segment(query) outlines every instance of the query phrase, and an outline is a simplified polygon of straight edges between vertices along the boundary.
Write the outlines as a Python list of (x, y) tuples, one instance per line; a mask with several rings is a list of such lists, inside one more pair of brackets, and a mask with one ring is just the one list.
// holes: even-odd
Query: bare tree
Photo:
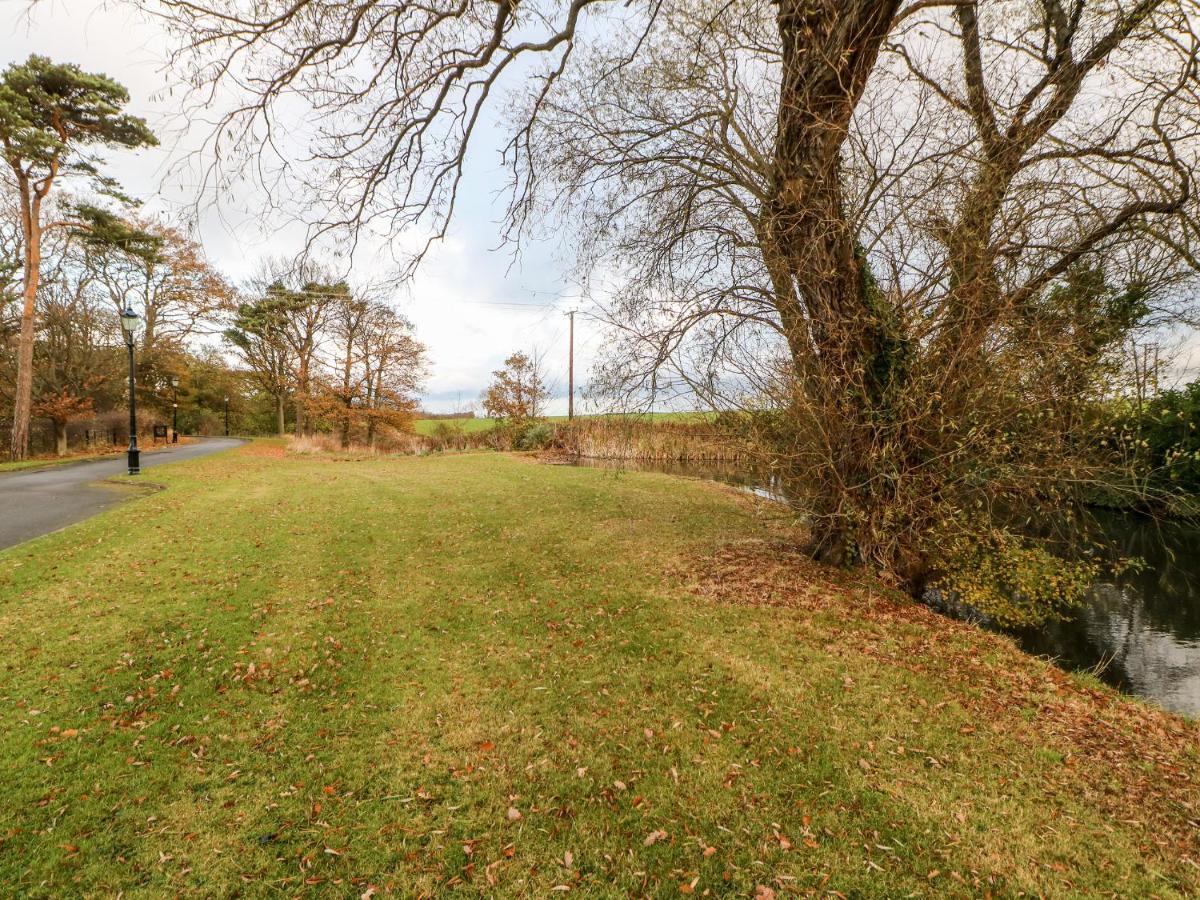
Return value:
[(219, 314), (230, 309), (233, 291), (218, 271), (205, 259), (202, 247), (177, 229), (145, 218), (133, 218), (132, 226), (157, 240), (156, 253), (140, 257), (120, 252), (111, 247), (99, 247), (92, 250), (90, 263), (118, 311), (133, 303), (143, 311), (141, 342), (143, 356), (153, 359), (159, 347), (177, 348), (217, 320)]
[[(816, 556), (834, 562), (869, 561), (916, 592), (944, 569), (959, 537), (986, 536), (1000, 551), (1017, 545), (1000, 523), (999, 508), (1023, 508), (1079, 480), (1067, 427), (1083, 380), (1044, 379), (1067, 359), (1082, 367), (1108, 352), (1083, 338), (1129, 310), (1108, 305), (1129, 286), (1164, 309), (1190, 258), (1197, 128), (1195, 4), (1192, 0), (1048, 0), (840, 2), (663, 0), (631, 8), (602, 0), (430, 8), (411, 4), (323, 2), (207, 4), (167, 0), (168, 19), (179, 31), (197, 91), (238, 83), (244, 101), (222, 120), (213, 142), (279, 151), (274, 128), (283, 103), (308, 103), (320, 125), (307, 149), (315, 164), (300, 169), (286, 152), (264, 169), (312, 185), (318, 234), (383, 218), (397, 229), (423, 223), (436, 238), (451, 213), (464, 161), (505, 73), (529, 57), (541, 60), (509, 125), (505, 157), (513, 177), (507, 234), (518, 237), (550, 210), (584, 219), (583, 268), (618, 287), (613, 316), (643, 360), (645, 385), (669, 369), (696, 390), (758, 407), (762, 442), (810, 487), (804, 495)], [(1055, 289), (1080, 265), (1102, 270), (1101, 287), (1075, 309)]]
[[(552, 102), (533, 95), (514, 117), (525, 122), (536, 105), (540, 129), (527, 145), (536, 170), (551, 173), (541, 211), (582, 222), (584, 275), (617, 272), (605, 313), (625, 337), (604, 373), (613, 389), (644, 393), (680, 383), (717, 405), (757, 408), (757, 426), (774, 463), (792, 471), (821, 556), (836, 561), (868, 559), (918, 592), (946, 569), (959, 536), (1006, 533), (1003, 525), (1096, 476), (1100, 462), (1080, 440), (1080, 403), (1113, 388), (1122, 340), (1195, 312), (1183, 287), (1194, 275), (1193, 260), (1179, 250), (1195, 211), (1191, 171), (1197, 156), (1196, 42), (1183, 4), (1149, 4), (1126, 10), (1077, 4), (1065, 21), (1046, 3), (1040, 16), (1025, 4), (993, 4), (982, 17), (974, 4), (919, 4), (897, 14), (871, 82), (857, 99), (838, 154), (821, 170), (839, 181), (840, 200), (825, 194), (807, 149), (791, 146), (771, 97), (788, 95), (787, 28), (775, 32), (748, 5), (684, 3), (660, 20), (637, 60), (626, 62), (622, 36), (582, 56)], [(815, 193), (789, 213), (780, 188), (785, 185)], [(978, 124), (983, 103), (1003, 128), (995, 135)]]
[(376, 302), (369, 306), (363, 328), (359, 331), (356, 343), (358, 360), (361, 367), (361, 396), (359, 403), (365, 418), (368, 444), (374, 448), (380, 425), (402, 428), (408, 427), (418, 404), (415, 396), (426, 376), (426, 347), (414, 338), (412, 323), (384, 303)]

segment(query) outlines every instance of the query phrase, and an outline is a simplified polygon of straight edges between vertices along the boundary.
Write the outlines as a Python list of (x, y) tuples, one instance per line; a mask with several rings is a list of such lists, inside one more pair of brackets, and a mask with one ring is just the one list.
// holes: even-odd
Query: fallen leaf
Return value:
[(522, 817), (521, 811), (514, 807), (509, 807), (507, 811), (507, 817), (509, 821), (519, 821)]
[(490, 886), (496, 886), (497, 881), (493, 870), (501, 864), (502, 860), (496, 860), (485, 867), (485, 878)]
[(644, 846), (650, 846), (668, 837), (667, 832), (660, 830), (654, 830), (647, 836), (643, 842)]

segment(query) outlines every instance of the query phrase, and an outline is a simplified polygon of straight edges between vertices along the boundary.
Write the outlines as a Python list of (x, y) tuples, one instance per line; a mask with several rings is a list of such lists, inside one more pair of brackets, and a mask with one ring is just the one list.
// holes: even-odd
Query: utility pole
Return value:
[(574, 414), (574, 322), (575, 309), (568, 312), (569, 320), (569, 383), (568, 416), (569, 420), (573, 420)]

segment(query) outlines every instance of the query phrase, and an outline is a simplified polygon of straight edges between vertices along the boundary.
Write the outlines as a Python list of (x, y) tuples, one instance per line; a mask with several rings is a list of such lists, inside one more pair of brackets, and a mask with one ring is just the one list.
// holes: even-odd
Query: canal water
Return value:
[[(1097, 512), (1097, 525), (1124, 558), (1140, 557), (1145, 566), (1095, 583), (1086, 601), (1071, 619), (1036, 627), (1004, 630), (1027, 652), (1050, 658), (1065, 668), (1089, 671), (1120, 690), (1156, 701), (1168, 710), (1200, 718), (1200, 528), (1124, 514)], [(782, 500), (785, 494), (777, 479), (734, 465), (637, 461), (580, 460), (575, 464), (592, 467), (649, 471), (721, 481), (771, 499)]]

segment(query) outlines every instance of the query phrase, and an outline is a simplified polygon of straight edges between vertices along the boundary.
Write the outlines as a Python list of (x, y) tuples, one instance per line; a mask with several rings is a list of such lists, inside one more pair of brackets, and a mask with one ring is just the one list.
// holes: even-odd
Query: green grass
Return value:
[[(417, 419), (414, 423), (414, 428), (417, 434), (428, 436), (432, 435), (439, 424), (445, 424), (452, 427), (458, 427), (468, 433), (485, 432), (497, 426), (498, 420), (479, 417), (472, 418), (465, 417), (461, 418), (433, 419)], [(654, 412), (652, 413), (637, 414), (637, 418), (653, 421), (668, 422), (672, 421), (681, 422), (696, 421), (711, 418), (711, 414), (702, 412)], [(568, 416), (548, 416), (547, 420), (553, 422), (568, 422)], [(585, 419), (594, 417), (581, 415), (576, 418)]]
[[(269, 441), (153, 472), (166, 489), (0, 555), (0, 775), (0, 882), (5, 896), (263, 896), (380, 894), (547, 895), (557, 887), (592, 896), (827, 891), (853, 896), (1118, 893), (1130, 896), (1185, 894), (1197, 889), (1191, 784), (1167, 801), (1131, 806), (1126, 790), (1160, 788), (1165, 770), (1195, 772), (1196, 729), (1020, 657), (1008, 643), (850, 589), (815, 580), (813, 598), (790, 609), (730, 602), (766, 589), (762, 577), (689, 590), (704, 560), (732, 541), (751, 549), (780, 528), (771, 509), (704, 482), (545, 465), (494, 453), (352, 462), (286, 457)], [(1084, 746), (1102, 727), (1076, 728), (1081, 715), (1173, 728), (1169, 751), (1145, 744), (1119, 757)]]
[(43, 468), (107, 457), (115, 455), (118, 451), (114, 450), (106, 453), (85, 455), (81, 454), (62, 457), (39, 457), (15, 461), (0, 461), (0, 473), (30, 469)]

